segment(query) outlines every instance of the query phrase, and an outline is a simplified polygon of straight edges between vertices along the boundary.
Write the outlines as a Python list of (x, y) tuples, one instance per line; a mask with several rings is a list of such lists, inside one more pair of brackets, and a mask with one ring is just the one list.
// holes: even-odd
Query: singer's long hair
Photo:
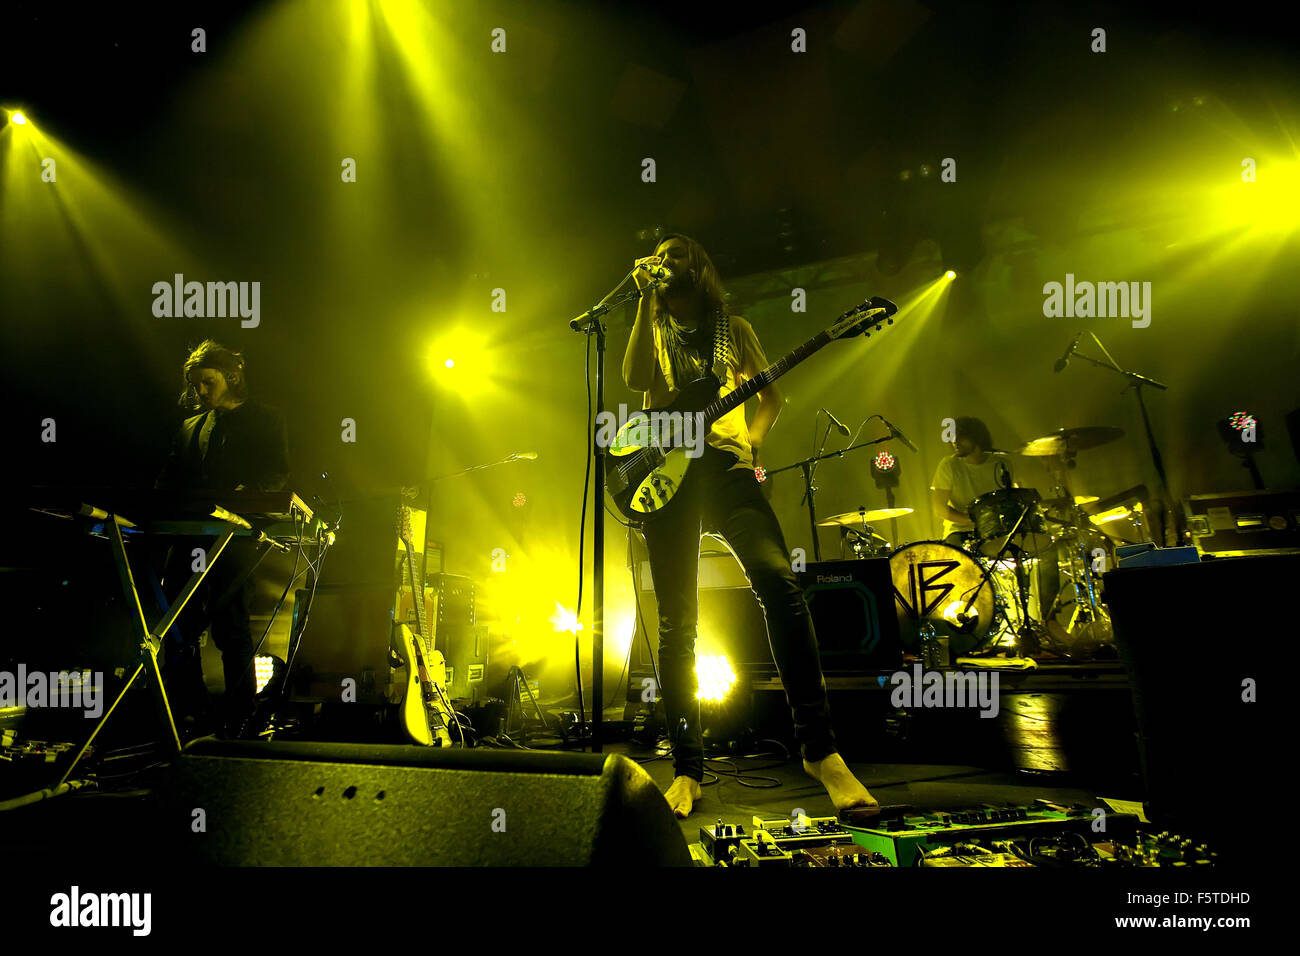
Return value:
[(221, 372), (232, 395), (241, 403), (247, 399), (248, 389), (243, 355), (209, 339), (202, 342), (193, 349), (183, 365), (182, 372), (184, 388), (179, 397), (180, 406), (192, 411), (201, 409), (196, 391), (189, 381), (189, 373), (196, 368), (210, 368)]
[[(658, 240), (654, 248), (655, 253), (671, 239), (680, 239), (686, 244), (688, 268), (693, 278), (693, 290), (700, 300), (701, 311), (708, 322), (707, 333), (711, 342), (713, 317), (717, 315), (727, 316), (731, 314), (727, 293), (716, 268), (702, 245), (692, 237), (679, 233), (669, 233)], [(686, 345), (679, 330), (672, 321), (663, 299), (661, 288), (652, 291), (651, 312), (652, 319), (668, 351), (674, 375), (680, 383), (688, 378), (689, 361), (684, 352)], [(709, 361), (708, 356), (704, 356), (706, 368)], [(734, 342), (730, 354), (735, 355)]]

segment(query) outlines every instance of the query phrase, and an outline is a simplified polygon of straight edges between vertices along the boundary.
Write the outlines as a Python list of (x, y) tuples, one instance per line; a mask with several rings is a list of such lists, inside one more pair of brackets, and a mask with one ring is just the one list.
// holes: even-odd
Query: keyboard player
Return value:
[[(282, 490), (289, 474), (286, 424), (280, 412), (250, 399), (244, 356), (209, 339), (191, 351), (182, 368), (184, 387), (179, 404), (196, 413), (185, 419), (175, 435), (170, 454), (156, 482), (156, 489), (175, 491), (212, 490)], [(257, 560), (258, 548), (246, 538), (232, 539), (167, 635), (164, 659), (165, 677), (179, 726), (194, 721), (188, 736), (214, 732), (220, 736), (235, 737), (245, 734), (254, 712), (253, 644), (249, 614), (253, 585), (248, 575)], [(206, 547), (211, 541), (197, 539), (172, 539), (164, 562), (163, 584), (168, 595), (175, 597), (193, 572), (193, 547)], [(206, 625), (222, 656), (226, 690), (219, 707), (213, 709), (202, 675), (199, 638)]]

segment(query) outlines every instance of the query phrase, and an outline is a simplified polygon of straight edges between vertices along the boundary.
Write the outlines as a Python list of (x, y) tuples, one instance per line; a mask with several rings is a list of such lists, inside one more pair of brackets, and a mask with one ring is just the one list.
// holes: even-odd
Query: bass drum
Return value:
[[(905, 650), (919, 652), (919, 631), (923, 622), (932, 625), (938, 635), (948, 635), (951, 654), (955, 657), (982, 648), (992, 631), (997, 607), (995, 585), (992, 578), (984, 580), (982, 567), (970, 553), (941, 541), (921, 541), (898, 548), (889, 557), (891, 574), (902, 643)], [(973, 599), (964, 621), (958, 617)]]

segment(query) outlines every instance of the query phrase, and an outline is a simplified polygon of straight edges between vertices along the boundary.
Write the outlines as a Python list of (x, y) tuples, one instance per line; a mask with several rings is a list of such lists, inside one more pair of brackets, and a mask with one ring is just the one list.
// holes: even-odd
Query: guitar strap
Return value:
[(725, 383), (727, 367), (734, 363), (734, 352), (732, 346), (730, 331), (730, 319), (720, 311), (716, 314), (715, 323), (712, 371), (719, 382)]

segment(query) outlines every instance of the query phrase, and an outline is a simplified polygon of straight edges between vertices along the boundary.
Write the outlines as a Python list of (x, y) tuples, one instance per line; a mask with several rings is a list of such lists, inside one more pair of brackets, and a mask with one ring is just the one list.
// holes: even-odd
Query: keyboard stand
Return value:
[[(139, 593), (122, 538), (121, 524), (133, 524), (114, 514), (107, 514), (106, 528), (115, 565), (139, 647), (136, 668), (112, 704), (104, 712), (56, 785), (64, 784), (143, 671), (148, 670), (152, 694), (161, 724), (167, 736), (166, 743), (175, 754), (180, 754), (182, 747), (163, 681), (158, 656), (164, 637), (239, 528), (248, 526), (238, 516), (230, 515), (229, 522), (209, 551), (203, 570), (195, 572), (180, 595), (151, 631), (147, 626)], [(96, 509), (95, 518), (104, 514)]]

